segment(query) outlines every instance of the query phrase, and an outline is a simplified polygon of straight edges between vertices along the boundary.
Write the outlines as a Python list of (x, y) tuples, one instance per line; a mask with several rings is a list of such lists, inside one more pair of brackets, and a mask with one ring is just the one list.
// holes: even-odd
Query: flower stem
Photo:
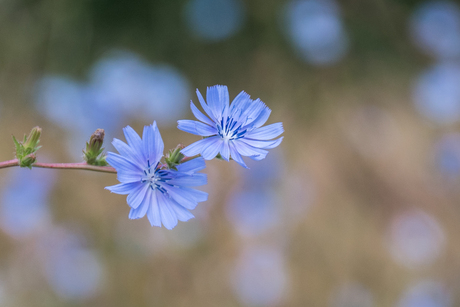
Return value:
[(90, 165), (85, 162), (82, 162), (78, 163), (35, 163), (31, 166), (40, 168), (59, 169), (73, 169), (86, 170), (99, 172), (112, 173), (117, 173), (117, 172), (113, 167), (107, 166), (98, 166)]
[[(98, 166), (90, 165), (85, 162), (81, 162), (79, 163), (36, 163), (32, 164), (32, 167), (44, 168), (55, 169), (74, 169), (94, 171), (98, 172), (113, 173), (118, 173), (113, 167), (107, 166)], [(19, 162), (17, 158), (9, 161), (0, 162), (0, 169), (3, 168), (11, 167), (15, 166), (19, 166)]]
[(0, 162), (0, 168), (6, 168), (15, 166), (19, 166), (19, 161), (18, 159), (14, 159), (12, 160), (11, 160)]

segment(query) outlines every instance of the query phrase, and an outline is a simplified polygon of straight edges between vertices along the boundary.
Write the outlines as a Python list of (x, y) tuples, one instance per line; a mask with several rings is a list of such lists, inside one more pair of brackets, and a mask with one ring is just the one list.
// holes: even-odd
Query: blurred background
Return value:
[(231, 99), (243, 90), (265, 102), (273, 111), (269, 123), (284, 122), (285, 140), (261, 162), (249, 161), (250, 170), (217, 160), (207, 162), (209, 200), (200, 204), (193, 212), (197, 218), (170, 230), (150, 226), (148, 219), (129, 220), (126, 198), (103, 189), (118, 182), (114, 175), (71, 170), (7, 169), (0, 170), (0, 306), (222, 306), (441, 307), (460, 306), (460, 59), (460, 3), (451, 1), (389, 0), (182, 0), (178, 1), (64, 0), (0, 0), (0, 161), (13, 159), (12, 133), (19, 138), (37, 124), (43, 128), (39, 158), (41, 162), (81, 162), (83, 146), (95, 128), (106, 129), (106, 149), (113, 152), (112, 137), (124, 139), (121, 129), (129, 124), (140, 133), (144, 125), (157, 121), (167, 149), (199, 139), (175, 128), (177, 119), (192, 119), (188, 101), (196, 101), (195, 88), (205, 93), (207, 85), (228, 84)]

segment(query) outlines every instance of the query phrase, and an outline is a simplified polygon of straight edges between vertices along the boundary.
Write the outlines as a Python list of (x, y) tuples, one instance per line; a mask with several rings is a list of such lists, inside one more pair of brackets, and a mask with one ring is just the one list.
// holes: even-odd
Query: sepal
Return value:
[(168, 151), (170, 152), (166, 155), (165, 160), (167, 164), (169, 169), (173, 169), (177, 170), (177, 165), (179, 165), (184, 157), (184, 156), (181, 152), (182, 149), (186, 147), (181, 144), (178, 144), (175, 149)]

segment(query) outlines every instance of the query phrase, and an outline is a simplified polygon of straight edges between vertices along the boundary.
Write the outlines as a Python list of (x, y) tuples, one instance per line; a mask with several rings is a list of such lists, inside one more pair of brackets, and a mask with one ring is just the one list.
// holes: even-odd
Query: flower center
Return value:
[(218, 135), (226, 141), (231, 140), (239, 139), (239, 138), (243, 137), (247, 130), (248, 129), (242, 130), (241, 128), (242, 124), (241, 123), (238, 127), (236, 122), (233, 118), (227, 117), (226, 123), (224, 125), (224, 118), (222, 118), (220, 123), (217, 123), (217, 125)]
[(162, 193), (166, 193), (166, 191), (161, 185), (162, 181), (163, 183), (165, 182), (171, 179), (172, 179), (169, 175), (168, 171), (158, 168), (159, 162), (158, 162), (154, 168), (150, 164), (148, 160), (148, 166), (143, 170), (144, 175), (145, 176), (141, 177), (141, 182), (144, 183), (148, 184), (152, 190), (156, 189), (162, 192)]

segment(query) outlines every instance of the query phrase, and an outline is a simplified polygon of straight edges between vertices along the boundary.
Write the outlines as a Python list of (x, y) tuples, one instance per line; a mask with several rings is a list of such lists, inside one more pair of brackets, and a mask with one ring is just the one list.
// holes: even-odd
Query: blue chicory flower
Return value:
[(203, 109), (209, 117), (205, 116), (191, 101), (191, 108), (194, 115), (200, 122), (192, 120), (178, 120), (178, 126), (179, 130), (206, 137), (188, 146), (181, 151), (185, 156), (193, 156), (199, 154), (206, 160), (214, 159), (219, 152), (221, 156), (226, 162), (231, 158), (244, 167), (248, 169), (241, 156), (248, 156), (255, 160), (265, 159), (269, 149), (276, 147), (281, 143), (283, 137), (273, 140), (284, 132), (282, 123), (277, 123), (261, 127), (267, 120), (272, 111), (259, 99), (251, 100), (249, 95), (243, 91), (234, 99), (230, 106), (227, 86), (218, 85), (207, 88), (207, 104), (197, 89), (197, 95)]
[(106, 161), (117, 170), (117, 178), (121, 183), (113, 186), (105, 187), (112, 192), (119, 194), (128, 195), (127, 202), (131, 208), (129, 219), (137, 219), (147, 215), (152, 226), (159, 226), (163, 225), (168, 229), (174, 228), (179, 220), (186, 221), (194, 217), (188, 210), (194, 209), (198, 202), (206, 201), (208, 194), (190, 187), (207, 184), (207, 176), (197, 172), (205, 168), (204, 158), (196, 158), (181, 164), (177, 166), (177, 170), (164, 168), (160, 161), (163, 155), (164, 145), (160, 133), (154, 121), (153, 125), (145, 126), (142, 139), (129, 125), (123, 129), (128, 144), (114, 138), (112, 143), (120, 154), (109, 152)]

